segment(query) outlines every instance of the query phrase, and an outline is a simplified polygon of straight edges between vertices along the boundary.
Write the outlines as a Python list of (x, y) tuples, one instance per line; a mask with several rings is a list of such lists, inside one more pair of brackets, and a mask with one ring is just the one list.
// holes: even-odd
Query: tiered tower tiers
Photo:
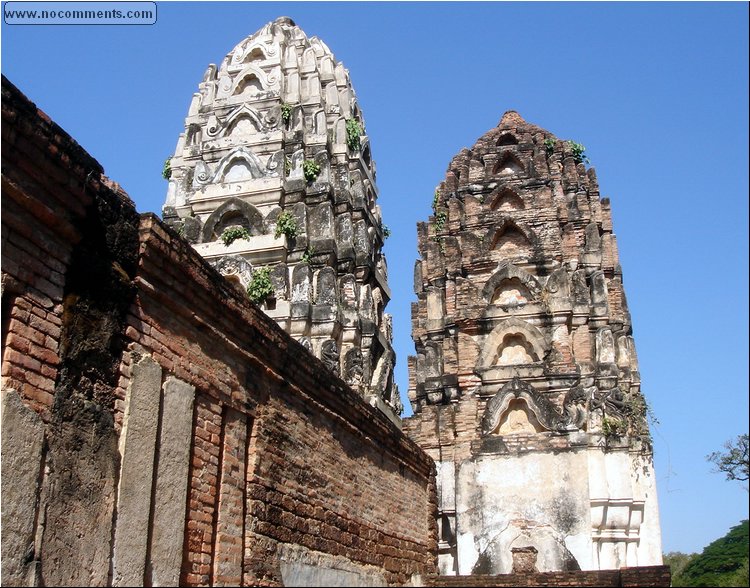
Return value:
[(372, 403), (396, 421), (402, 408), (392, 373), (395, 361), (391, 340), (391, 317), (383, 312), (391, 296), (382, 248), (384, 236), (375, 177), (365, 125), (348, 73), (322, 41), (309, 37), (288, 18), (279, 18), (238, 44), (217, 68), (210, 64), (194, 96), (170, 166), (171, 174), (163, 218), (182, 233), (213, 266), (244, 289), (250, 286), (267, 313)]
[(410, 359), (410, 398), (415, 414), (404, 422), (404, 429), (434, 458), (438, 466), (440, 565), (443, 574), (494, 574), (522, 570), (606, 569), (661, 564), (660, 528), (650, 445), (629, 313), (626, 305), (608, 199), (600, 199), (595, 172), (585, 167), (579, 145), (560, 140), (509, 111), (497, 126), (455, 157), (435, 194), (433, 218), (418, 225), (419, 259), (414, 272), (418, 302), (413, 305), (413, 335), (417, 356)]

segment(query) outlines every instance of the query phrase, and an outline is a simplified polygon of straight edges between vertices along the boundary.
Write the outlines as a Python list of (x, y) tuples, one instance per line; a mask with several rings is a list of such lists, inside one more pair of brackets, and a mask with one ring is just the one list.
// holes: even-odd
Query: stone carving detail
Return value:
[(325, 340), (321, 346), (321, 358), (330, 371), (331, 371), (337, 375), (341, 374), (340, 373), (339, 352), (337, 344), (334, 340)]
[(567, 431), (579, 429), (585, 422), (586, 414), (585, 407), (587, 400), (582, 388), (570, 390), (566, 396), (564, 403), (563, 413), (558, 412), (554, 405), (543, 395), (538, 392), (534, 387), (518, 378), (513, 378), (494, 396), (487, 403), (481, 425), (482, 435), (489, 435), (496, 429), (513, 399), (520, 399), (525, 401), (529, 409), (534, 415), (541, 426), (550, 431)]
[(219, 271), (223, 276), (230, 277), (236, 277), (243, 287), (249, 285), (253, 270), (252, 265), (244, 259), (236, 257), (226, 256), (221, 257), (210, 261), (211, 265)]
[(624, 394), (618, 387), (607, 390), (600, 390), (596, 387), (592, 396), (590, 405), (592, 411), (596, 410), (601, 412), (602, 416), (610, 416), (620, 419), (624, 419), (632, 412)]
[[(532, 571), (531, 552), (537, 548), (539, 572), (572, 569), (606, 569), (642, 565), (644, 555), (659, 565), (661, 553), (649, 449), (639, 396), (639, 374), (608, 202), (601, 199), (595, 171), (576, 161), (573, 144), (525, 121), (511, 110), (472, 147), (456, 153), (435, 193), (432, 217), (417, 226), (419, 258), (413, 275), (417, 302), (412, 305), (412, 332), (416, 354), (409, 358), (409, 397), (416, 416), (405, 421), (404, 428), (421, 447), (437, 457), (439, 523), (455, 530), (455, 536), (441, 537), (438, 556), (441, 573), (506, 574), (512, 572), (511, 549), (530, 559), (516, 568)], [(648, 532), (640, 537), (621, 527), (652, 512)], [(351, 185), (352, 198), (367, 198), (361, 176)], [(640, 501), (651, 504), (637, 514), (623, 505)], [(595, 524), (597, 509), (604, 509), (603, 524)], [(574, 557), (565, 546), (578, 541)], [(615, 519), (625, 522), (615, 533)]]
[(363, 373), (363, 359), (361, 350), (358, 348), (353, 348), (346, 353), (344, 361), (345, 381), (352, 386), (356, 388), (362, 383)]

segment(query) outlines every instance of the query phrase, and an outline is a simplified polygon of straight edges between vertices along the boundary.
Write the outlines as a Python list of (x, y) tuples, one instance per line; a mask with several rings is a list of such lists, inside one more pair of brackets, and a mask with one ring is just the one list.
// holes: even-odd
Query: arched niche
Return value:
[(220, 161), (211, 181), (216, 182), (231, 182), (244, 181), (252, 179), (261, 178), (267, 175), (263, 165), (259, 157), (251, 151), (243, 147), (239, 147), (228, 154)]
[(510, 133), (502, 133), (496, 143), (497, 146), (516, 145), (518, 144), (518, 141), (514, 135)]
[(509, 403), (506, 409), (502, 414), (496, 427), (490, 434), (497, 434), (502, 436), (522, 434), (534, 434), (542, 432), (545, 430), (534, 413), (529, 406), (527, 401), (523, 398), (513, 398)]
[(206, 221), (203, 228), (203, 242), (217, 241), (224, 229), (232, 226), (241, 226), (247, 229), (251, 236), (265, 234), (267, 230), (262, 215), (255, 206), (236, 198), (230, 198), (215, 210)]
[(531, 302), (533, 297), (528, 288), (516, 277), (504, 279), (496, 288), (491, 295), (490, 304), (494, 305), (509, 306), (523, 306)]
[(267, 57), (264, 52), (260, 45), (256, 45), (247, 52), (242, 61), (245, 63), (249, 63), (265, 61)]
[(269, 84), (268, 76), (263, 70), (254, 65), (249, 65), (242, 70), (235, 78), (229, 93), (230, 96), (249, 95), (254, 95), (265, 90)]
[(497, 349), (497, 358), (495, 363), (497, 366), (526, 365), (538, 362), (540, 358), (526, 337), (523, 333), (509, 333), (504, 336)]
[(494, 167), (492, 174), (495, 175), (508, 176), (521, 174), (525, 172), (524, 164), (512, 153), (505, 153)]
[[(511, 352), (521, 355), (522, 350), (536, 362), (541, 361), (546, 355), (549, 346), (543, 333), (536, 327), (522, 320), (513, 317), (503, 321), (492, 330), (485, 340), (477, 366), (479, 370), (495, 367), (503, 356), (503, 351), (507, 349), (505, 358), (509, 358)], [(511, 345), (517, 349), (510, 349)], [(500, 364), (504, 365), (515, 365), (513, 364)]]
[(244, 95), (255, 95), (263, 91), (263, 84), (257, 75), (253, 73), (247, 73), (237, 83), (232, 94), (233, 96)]
[[(482, 435), (499, 434), (537, 433), (547, 430), (560, 430), (565, 428), (565, 422), (564, 418), (550, 401), (530, 384), (516, 377), (507, 383), (487, 402), (481, 424)], [(510, 433), (500, 432), (510, 430)]]
[(492, 237), (490, 249), (494, 251), (498, 251), (503, 257), (529, 257), (533, 251), (533, 246), (527, 232), (520, 227), (513, 221), (505, 221), (494, 233)]
[(522, 198), (510, 188), (504, 188), (499, 192), (492, 201), (491, 206), (491, 210), (508, 211), (525, 210), (525, 204)]
[(259, 115), (256, 110), (249, 108), (245, 103), (231, 113), (224, 123), (224, 127), (223, 136), (230, 136), (238, 131), (242, 131), (247, 134), (254, 134), (263, 130), (264, 125)]
[(486, 283), (482, 291), (483, 298), (489, 303), (495, 303), (502, 304), (502, 302), (493, 302), (496, 293), (501, 286), (507, 282), (511, 285), (519, 282), (529, 294), (529, 301), (536, 301), (542, 289), (536, 278), (524, 270), (508, 262), (502, 262)]

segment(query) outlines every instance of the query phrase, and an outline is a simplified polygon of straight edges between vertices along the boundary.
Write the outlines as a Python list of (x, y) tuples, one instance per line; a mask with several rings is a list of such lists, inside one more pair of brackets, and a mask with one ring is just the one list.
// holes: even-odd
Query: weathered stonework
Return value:
[[(383, 312), (390, 298), (385, 258), (382, 252), (384, 233), (377, 197), (376, 174), (364, 121), (347, 71), (320, 39), (309, 37), (288, 18), (280, 18), (239, 43), (218, 67), (210, 64), (192, 102), (174, 154), (163, 219), (181, 232), (213, 266), (244, 289), (252, 284), (258, 268), (270, 268), (271, 293), (261, 301), (264, 311), (292, 336), (313, 350), (330, 369), (396, 422), (402, 408), (397, 386), (393, 382), (394, 355), (391, 340), (391, 317)], [(244, 236), (224, 245), (223, 232), (245, 230)]]
[(434, 463), (380, 411), (374, 408), (228, 282), (183, 239), (152, 214), (138, 215), (128, 196), (103, 175), (101, 166), (3, 77), (2, 84), (2, 522), (2, 585), (82, 586), (129, 585), (173, 586), (310, 585), (329, 580), (356, 585), (404, 585), (435, 573), (437, 562)]
[(403, 422), (405, 431), (436, 460), (438, 470), (441, 574), (506, 574), (529, 564), (532, 552), (538, 572), (613, 569), (661, 564), (660, 528), (646, 414), (608, 200), (600, 198), (595, 172), (586, 168), (573, 143), (560, 140), (509, 111), (497, 126), (455, 157), (434, 196), (434, 217), (418, 226), (420, 260), (416, 264), (412, 329), (417, 355), (410, 359), (410, 398), (415, 415)]

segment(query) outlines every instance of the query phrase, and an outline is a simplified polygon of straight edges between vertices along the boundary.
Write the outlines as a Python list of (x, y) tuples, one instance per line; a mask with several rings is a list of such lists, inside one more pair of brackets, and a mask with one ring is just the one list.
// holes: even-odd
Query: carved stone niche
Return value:
[(562, 413), (558, 412), (555, 406), (532, 386), (518, 378), (514, 378), (504, 385), (498, 393), (489, 400), (486, 406), (481, 425), (482, 435), (501, 434), (536, 433), (548, 431), (555, 431), (559, 432), (574, 431), (583, 427), (586, 421), (586, 405), (588, 400), (585, 390), (580, 387), (573, 387), (565, 396)]

